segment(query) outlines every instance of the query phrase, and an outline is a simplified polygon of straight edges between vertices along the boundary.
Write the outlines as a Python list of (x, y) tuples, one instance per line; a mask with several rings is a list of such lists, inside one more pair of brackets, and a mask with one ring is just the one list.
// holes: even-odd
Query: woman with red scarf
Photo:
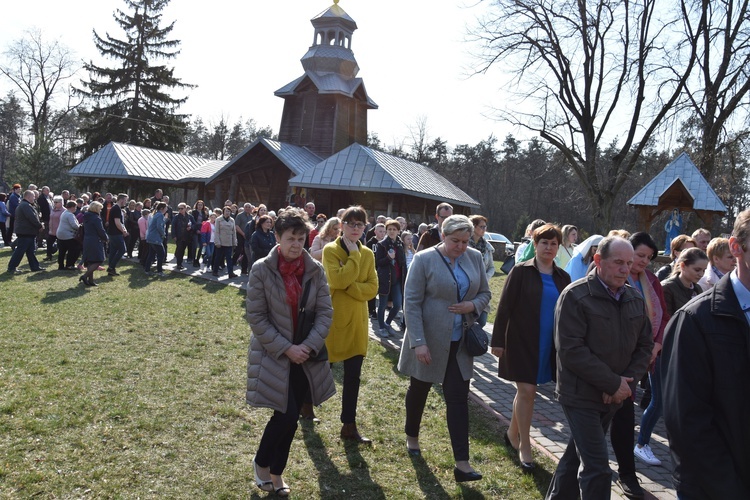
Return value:
[[(335, 387), (327, 357), (321, 355), (332, 320), (332, 305), (325, 273), (321, 265), (303, 249), (310, 230), (305, 213), (298, 209), (289, 209), (280, 213), (274, 227), (277, 244), (266, 257), (253, 265), (249, 277), (246, 306), (247, 318), (253, 333), (248, 356), (248, 368), (246, 400), (251, 406), (272, 408), (274, 412), (265, 429), (253, 462), (255, 482), (262, 491), (275, 492), (278, 496), (289, 496), (290, 488), (282, 478), (297, 427), (297, 420), (306, 394), (309, 390), (313, 404), (319, 405), (335, 393)], [(298, 326), (302, 306), (308, 319), (314, 313), (314, 323), (302, 340)]]

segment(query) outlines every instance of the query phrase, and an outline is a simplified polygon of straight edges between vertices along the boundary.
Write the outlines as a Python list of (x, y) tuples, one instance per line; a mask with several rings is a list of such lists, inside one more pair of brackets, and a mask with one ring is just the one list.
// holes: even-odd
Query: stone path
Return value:
[[(562, 455), (569, 439), (566, 419), (560, 406), (554, 399), (554, 383), (547, 383), (538, 388), (531, 431), (532, 444), (537, 451), (557, 462)], [(488, 353), (475, 359), (475, 375), (471, 385), (471, 397), (499, 419), (503, 424), (508, 425), (512, 410), (512, 403), (515, 396), (515, 385), (497, 377), (498, 364), (495, 357)], [(672, 465), (663, 420), (660, 419), (652, 435), (651, 446), (654, 453), (662, 462), (662, 466), (648, 466), (636, 459), (636, 468), (641, 485), (647, 493), (646, 498), (655, 499), (675, 499), (676, 495), (671, 482)], [(212, 276), (211, 272), (203, 272), (186, 260), (187, 270), (176, 271), (172, 256), (168, 255), (168, 262), (164, 264), (164, 269), (240, 288), (246, 289), (247, 277), (239, 275), (239, 268), (235, 269), (238, 277), (230, 280), (225, 271), (219, 278)], [(377, 336), (371, 325), (370, 338), (389, 348), (399, 350), (403, 339), (398, 335), (385, 340)], [(612, 494), (613, 498), (625, 498), (619, 488), (613, 483)], [(617, 466), (610, 446), (610, 465), (615, 472)], [(642, 411), (636, 404), (636, 423), (640, 422)], [(640, 401), (641, 392), (639, 388), (636, 400)], [(486, 328), (490, 333), (493, 327), (489, 323)], [(502, 442), (502, 437), (498, 435), (498, 442)]]

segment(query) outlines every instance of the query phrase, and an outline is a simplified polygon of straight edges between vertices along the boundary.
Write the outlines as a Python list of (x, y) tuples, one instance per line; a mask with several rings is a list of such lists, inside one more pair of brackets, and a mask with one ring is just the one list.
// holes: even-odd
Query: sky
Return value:
[[(478, 0), (340, 0), (339, 5), (358, 23), (351, 45), (369, 96), (378, 104), (379, 109), (368, 111), (368, 127), (387, 146), (403, 144), (407, 149), (418, 122), (425, 119), (428, 141), (440, 137), (452, 147), (458, 144), (475, 144), (493, 135), (502, 140), (509, 132), (521, 138), (523, 133), (493, 119), (492, 110), (504, 102), (501, 83), (503, 76), (497, 71), (471, 76), (474, 59), (471, 53), (476, 48), (466, 41), (468, 29), (488, 4)], [(185, 92), (189, 98), (179, 111), (203, 118), (205, 123), (216, 124), (223, 117), (230, 123), (251, 118), (260, 126), (269, 126), (278, 133), (284, 99), (273, 96), (275, 91), (303, 74), (300, 60), (313, 42), (311, 19), (332, 5), (333, 0), (213, 0), (209, 2), (173, 0), (163, 12), (162, 25), (175, 21), (172, 37), (181, 41), (181, 54), (169, 64), (175, 68), (175, 77), (198, 87)], [(114, 10), (127, 8), (123, 0), (26, 0), (4, 4), (0, 22), (0, 48), (3, 52), (13, 41), (22, 38), (25, 30), (39, 28), (47, 40), (59, 39), (81, 59), (105, 66), (111, 62), (101, 58), (93, 43), (93, 29), (102, 37), (108, 32), (116, 38), (123, 38), (123, 33), (113, 20)], [(12, 87), (3, 79), (0, 86), (3, 96)]]

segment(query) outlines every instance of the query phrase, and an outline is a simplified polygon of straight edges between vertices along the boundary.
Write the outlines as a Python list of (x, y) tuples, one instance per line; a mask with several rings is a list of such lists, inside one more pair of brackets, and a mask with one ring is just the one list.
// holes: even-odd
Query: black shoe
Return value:
[(212, 272), (212, 276), (216, 277), (220, 277), (219, 276), (218, 272)]
[(454, 477), (456, 482), (465, 482), (481, 480), (483, 476), (475, 471), (468, 472), (464, 472), (457, 468), (454, 468)]
[(107, 269), (107, 274), (110, 276), (120, 276), (120, 274), (114, 269)]
[(408, 455), (413, 457), (417, 457), (421, 456), (421, 449), (417, 448), (409, 448), (407, 444), (407, 449)]
[(176, 268), (176, 270), (180, 271), (184, 270), (188, 269), (187, 268), (181, 265), (178, 265)]
[(534, 471), (537, 465), (533, 462), (526, 462), (520, 461), (520, 465), (523, 472), (526, 473), (530, 473)]
[(31, 269), (32, 272), (35, 272), (46, 271), (46, 268), (44, 267), (39, 267), (35, 269)]
[(645, 497), (645, 493), (640, 485), (636, 476), (635, 475), (631, 476), (620, 476), (617, 481), (617, 484), (623, 492), (623, 493), (627, 498), (636, 499), (641, 499)]
[(8, 269), (7, 272), (9, 274), (22, 274), (23, 271), (20, 270), (16, 268), (17, 269)]
[(233, 273), (229, 273), (228, 276), (231, 279), (236, 278), (237, 276), (237, 274)]

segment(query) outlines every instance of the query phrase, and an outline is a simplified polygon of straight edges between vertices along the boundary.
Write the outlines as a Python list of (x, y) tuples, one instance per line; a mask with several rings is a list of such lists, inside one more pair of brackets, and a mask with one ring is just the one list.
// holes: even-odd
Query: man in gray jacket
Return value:
[(562, 292), (556, 305), (554, 337), (557, 351), (557, 379), (556, 394), (568, 421), (571, 437), (567, 448), (559, 463), (547, 493), (547, 498), (577, 498), (580, 490), (581, 498), (610, 498), (611, 482), (606, 435), (611, 419), (623, 400), (631, 396), (635, 386), (634, 381), (640, 380), (647, 370), (653, 345), (650, 323), (643, 298), (638, 292), (626, 284), (634, 256), (633, 248), (627, 240), (619, 237), (607, 237), (602, 240), (594, 257), (596, 269), (585, 277), (572, 283)]
[(46, 270), (41, 267), (35, 255), (36, 247), (36, 238), (39, 233), (44, 227), (34, 206), (35, 195), (33, 191), (29, 190), (24, 192), (23, 198), (16, 209), (15, 214), (15, 232), (17, 236), (15, 243), (15, 248), (9, 262), (7, 272), (10, 273), (16, 273), (20, 272), (17, 268), (25, 254), (28, 260), (31, 271), (41, 271)]

